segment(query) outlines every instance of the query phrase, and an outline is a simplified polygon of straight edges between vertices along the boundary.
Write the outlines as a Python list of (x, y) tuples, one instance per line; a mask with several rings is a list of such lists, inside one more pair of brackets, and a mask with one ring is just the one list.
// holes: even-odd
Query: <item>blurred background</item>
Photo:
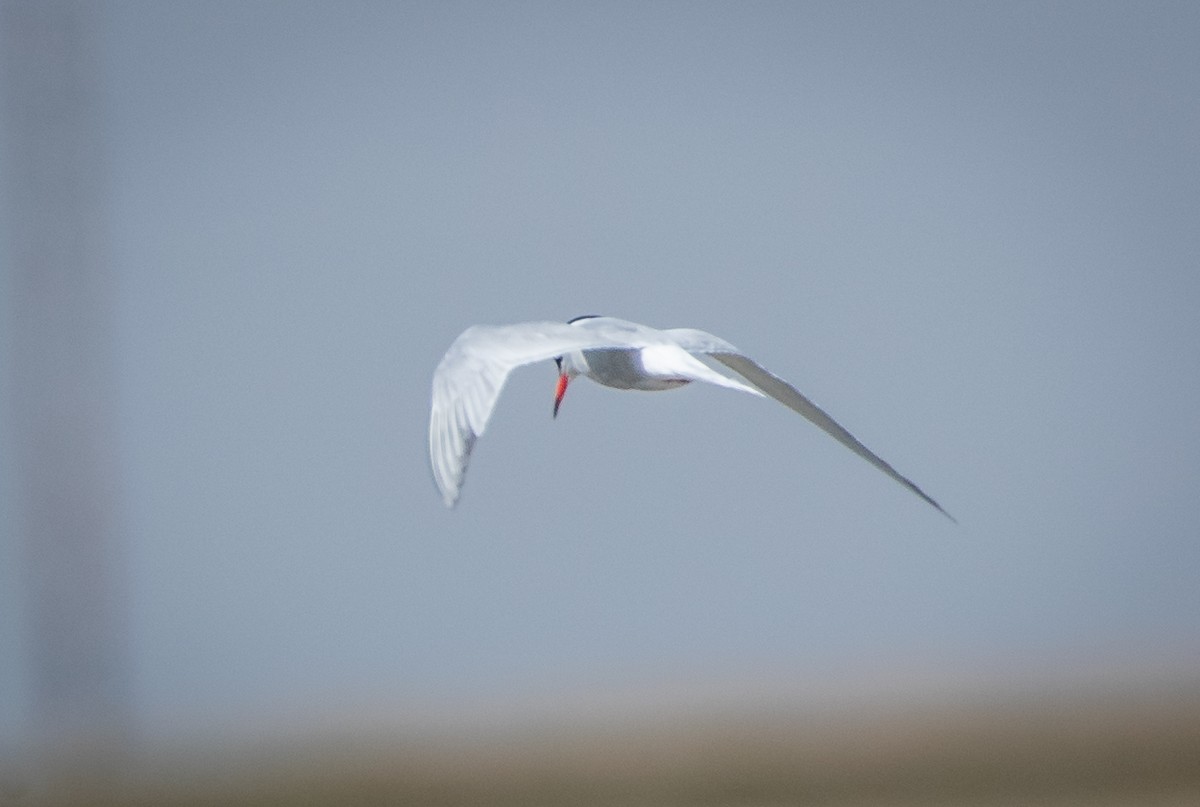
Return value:
[[(1200, 7), (1193, 3), (341, 3), (4, 1), (0, 8), (0, 390), (0, 799), (229, 800), (268, 793), (352, 801), (753, 803), (810, 798), (839, 803), (1058, 801), (1083, 793), (1110, 803), (1191, 803), (1200, 790), (1200, 176)], [(647, 397), (579, 384), (552, 422), (553, 365), (526, 367), (511, 376), (454, 512), (442, 507), (425, 462), (430, 373), (466, 326), (592, 314), (713, 331), (791, 381), (958, 517), (957, 527), (784, 407), (712, 387)]]

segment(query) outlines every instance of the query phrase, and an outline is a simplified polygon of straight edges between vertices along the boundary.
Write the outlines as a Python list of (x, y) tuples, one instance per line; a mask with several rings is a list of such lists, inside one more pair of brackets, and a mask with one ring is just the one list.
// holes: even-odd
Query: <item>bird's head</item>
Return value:
[[(553, 411), (555, 419), (568, 385), (573, 378), (582, 372), (577, 365), (582, 359), (577, 358), (573, 361), (571, 356), (557, 356), (555, 360), (559, 375), (556, 386)], [(600, 315), (588, 314), (574, 317), (566, 323), (573, 325), (585, 320), (596, 319)]]

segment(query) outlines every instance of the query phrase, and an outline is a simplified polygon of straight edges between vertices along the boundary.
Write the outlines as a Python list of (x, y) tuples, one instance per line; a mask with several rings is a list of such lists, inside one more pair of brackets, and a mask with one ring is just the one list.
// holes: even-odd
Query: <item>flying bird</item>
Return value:
[[(562, 323), (545, 321), (496, 326), (479, 325), (468, 328), (453, 342), (434, 371), (428, 451), (433, 478), (447, 507), (453, 507), (460, 494), (471, 451), (477, 438), (483, 434), (508, 374), (517, 367), (554, 358), (559, 372), (552, 411), (556, 417), (569, 384), (581, 375), (607, 387), (629, 390), (658, 391), (677, 388), (697, 380), (760, 396), (770, 396), (804, 417), (952, 520), (954, 520), (935, 500), (873, 452), (804, 395), (721, 338), (697, 329), (659, 329), (611, 317), (587, 315)], [(696, 358), (708, 356), (741, 376), (745, 381), (723, 375)]]

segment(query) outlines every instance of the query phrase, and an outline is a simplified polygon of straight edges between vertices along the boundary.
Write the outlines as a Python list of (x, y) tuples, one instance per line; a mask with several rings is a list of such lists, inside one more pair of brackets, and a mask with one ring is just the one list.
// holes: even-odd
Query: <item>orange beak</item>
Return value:
[(560, 375), (556, 387), (553, 411), (553, 417), (556, 417), (562, 400), (565, 394), (569, 382), (569, 378), (565, 373)]

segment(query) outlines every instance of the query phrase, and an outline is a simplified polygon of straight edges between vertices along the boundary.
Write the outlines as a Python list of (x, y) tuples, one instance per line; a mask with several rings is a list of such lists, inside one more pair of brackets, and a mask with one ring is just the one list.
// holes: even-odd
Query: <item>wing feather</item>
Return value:
[(459, 497), (474, 442), (483, 434), (508, 376), (517, 367), (552, 358), (572, 351), (611, 347), (641, 347), (651, 341), (652, 330), (608, 318), (582, 320), (576, 325), (552, 322), (532, 322), (501, 326), (473, 326), (462, 333), (451, 345), (435, 370), (432, 385), (429, 437), (429, 457), (433, 479), (447, 506), (452, 508)]
[(711, 356), (740, 375), (756, 388), (803, 416), (851, 450), (935, 508), (952, 521), (957, 521), (918, 486), (869, 449), (821, 408), (786, 381), (767, 370), (725, 340), (703, 331), (692, 329), (674, 329), (667, 332), (687, 351)]

